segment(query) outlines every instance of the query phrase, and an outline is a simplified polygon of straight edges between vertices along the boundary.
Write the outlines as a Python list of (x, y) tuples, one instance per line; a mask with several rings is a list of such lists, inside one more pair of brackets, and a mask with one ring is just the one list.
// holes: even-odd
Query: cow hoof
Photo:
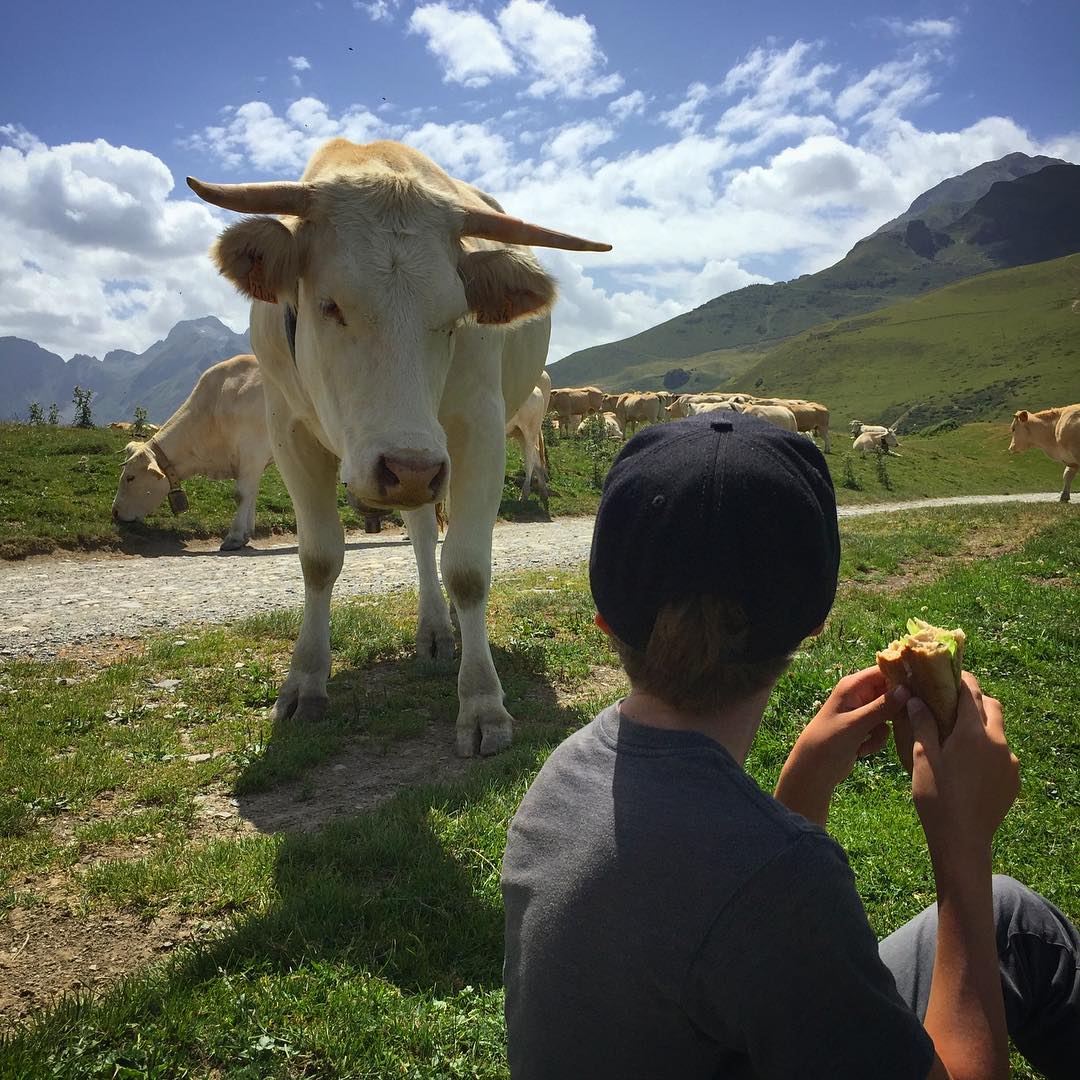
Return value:
[(248, 543), (247, 539), (243, 538), (239, 539), (226, 537), (221, 544), (219, 550), (222, 551), (233, 551), (240, 550), (246, 547)]
[(502, 705), (489, 705), (462, 710), (458, 718), (456, 747), (458, 756), (471, 757), (478, 753), (482, 756), (490, 756), (510, 747), (513, 736), (512, 718)]
[(301, 693), (293, 689), (283, 689), (277, 699), (273, 708), (273, 721), (279, 722), (291, 719), (298, 723), (311, 724), (320, 722), (325, 718), (328, 708), (328, 697)]
[(438, 667), (452, 662), (455, 657), (455, 640), (452, 626), (448, 620), (445, 626), (419, 626), (416, 641), (416, 661), (423, 667)]
[(1060, 496), (1059, 501), (1066, 503), (1070, 502), (1070, 494), (1064, 493)]

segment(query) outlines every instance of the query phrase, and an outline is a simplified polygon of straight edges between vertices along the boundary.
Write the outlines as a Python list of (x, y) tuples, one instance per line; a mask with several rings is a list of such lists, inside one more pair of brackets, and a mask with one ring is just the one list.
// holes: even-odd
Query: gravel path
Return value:
[[(0, 564), (0, 657), (52, 657), (61, 646), (87, 642), (100, 637), (135, 637), (149, 630), (183, 625), (196, 621), (221, 622), (273, 608), (299, 607), (304, 599), (295, 541), (270, 540), (239, 553), (222, 554), (215, 550), (193, 550), (157, 556), (61, 555)], [(498, 523), (493, 536), (493, 568), (496, 575), (519, 569), (574, 565), (587, 558), (594, 520), (586, 517), (534, 523)], [(371, 537), (359, 534), (347, 544), (343, 571), (334, 591), (336, 599), (416, 585), (415, 565), (409, 543), (400, 531)], [(1052, 502), (1059, 496), (1053, 493), (1000, 496), (970, 496), (841, 507), (837, 514), (842, 518), (928, 507), (1017, 502)]]

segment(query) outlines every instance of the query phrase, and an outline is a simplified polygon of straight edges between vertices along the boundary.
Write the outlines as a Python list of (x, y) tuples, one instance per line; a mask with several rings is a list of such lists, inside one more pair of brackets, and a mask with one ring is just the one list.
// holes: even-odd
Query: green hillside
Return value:
[(933, 227), (920, 218), (861, 239), (841, 262), (817, 273), (770, 285), (755, 285), (722, 295), (697, 308), (626, 339), (581, 350), (548, 367), (554, 386), (594, 384), (611, 390), (662, 384), (666, 371), (690, 367), (689, 359), (703, 354), (767, 347), (824, 322), (862, 315), (988, 271), (1056, 258), (1080, 250), (1080, 165), (1054, 164), (1014, 180), (997, 182), (968, 209), (938, 229), (941, 213), (932, 217)]
[(1005, 418), (1020, 407), (1039, 408), (1080, 401), (1080, 262), (1079, 254), (1038, 264), (985, 274), (861, 317), (824, 324), (769, 349), (750, 368), (733, 378), (725, 375), (729, 363), (715, 354), (687, 360), (684, 366), (698, 370), (703, 384), (711, 373), (716, 386), (778, 396), (797, 396), (822, 401), (832, 409), (835, 424), (855, 417), (869, 422), (902, 420), (902, 431), (920, 429), (944, 420), (970, 421)]

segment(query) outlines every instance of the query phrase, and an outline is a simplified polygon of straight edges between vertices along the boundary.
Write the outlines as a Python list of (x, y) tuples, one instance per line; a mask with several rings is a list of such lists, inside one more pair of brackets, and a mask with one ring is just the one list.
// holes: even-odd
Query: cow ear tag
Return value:
[(263, 274), (263, 264), (261, 256), (255, 255), (252, 259), (252, 263), (248, 276), (248, 292), (253, 298), (264, 302), (277, 304), (276, 294), (269, 287), (265, 281)]
[(189, 501), (184, 491), (179, 488), (174, 488), (168, 492), (168, 501), (171, 509), (174, 514), (179, 514), (185, 511), (189, 508)]

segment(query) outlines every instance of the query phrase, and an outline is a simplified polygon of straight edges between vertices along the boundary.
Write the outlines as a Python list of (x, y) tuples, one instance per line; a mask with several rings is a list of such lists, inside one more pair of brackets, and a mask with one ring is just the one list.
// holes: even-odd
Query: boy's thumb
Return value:
[(931, 711), (921, 699), (913, 696), (907, 702), (907, 712), (910, 723), (913, 740), (927, 747), (938, 748), (940, 744), (936, 720)]

